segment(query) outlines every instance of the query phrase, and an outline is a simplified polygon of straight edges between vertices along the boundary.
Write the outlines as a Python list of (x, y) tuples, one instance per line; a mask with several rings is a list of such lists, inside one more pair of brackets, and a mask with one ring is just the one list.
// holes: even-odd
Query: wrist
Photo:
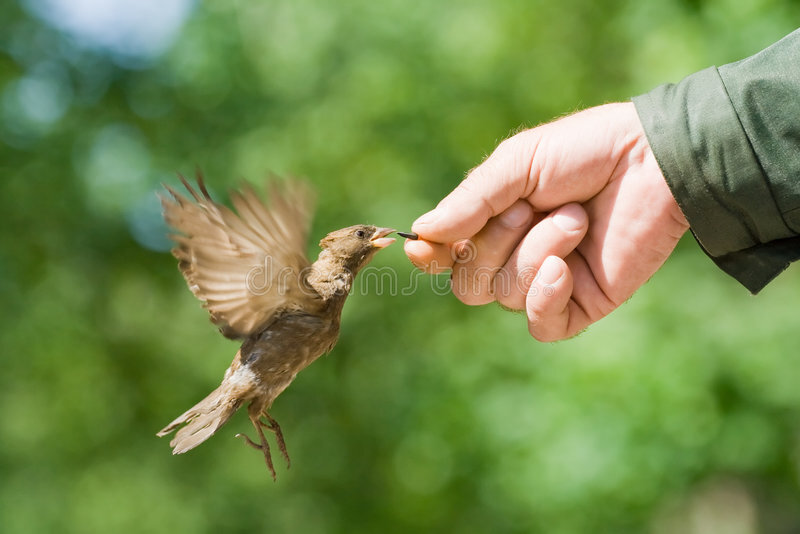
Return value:
[(642, 179), (647, 180), (654, 193), (654, 198), (661, 200), (653, 208), (659, 210), (675, 224), (675, 229), (680, 231), (681, 235), (689, 228), (689, 223), (686, 217), (669, 185), (650, 145), (646, 133), (633, 103), (625, 103), (631, 115), (631, 133), (633, 137), (631, 155), (638, 163)]

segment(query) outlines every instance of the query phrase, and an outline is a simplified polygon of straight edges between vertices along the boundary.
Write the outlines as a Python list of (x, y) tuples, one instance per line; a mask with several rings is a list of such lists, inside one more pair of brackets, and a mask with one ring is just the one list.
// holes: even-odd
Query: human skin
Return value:
[(508, 308), (526, 311), (530, 335), (542, 342), (570, 338), (612, 311), (626, 300), (660, 268), (689, 226), (663, 177), (632, 103), (617, 103), (596, 107), (522, 132), (506, 140), (431, 211), (418, 218), (411, 228), (421, 239), (404, 243), (407, 256), (418, 268), (431, 273), (452, 269), (452, 293), (465, 304), (478, 305), (496, 301)]

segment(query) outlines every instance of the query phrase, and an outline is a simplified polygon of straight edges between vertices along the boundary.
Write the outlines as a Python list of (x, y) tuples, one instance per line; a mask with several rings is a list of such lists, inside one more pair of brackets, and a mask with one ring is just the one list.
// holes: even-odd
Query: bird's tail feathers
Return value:
[(232, 395), (229, 388), (224, 389), (222, 385), (213, 391), (204, 399), (177, 418), (156, 434), (160, 437), (165, 436), (182, 425), (187, 425), (180, 429), (170, 443), (173, 448), (173, 454), (181, 454), (194, 448), (212, 436), (220, 428), (224, 425), (242, 404), (242, 399)]

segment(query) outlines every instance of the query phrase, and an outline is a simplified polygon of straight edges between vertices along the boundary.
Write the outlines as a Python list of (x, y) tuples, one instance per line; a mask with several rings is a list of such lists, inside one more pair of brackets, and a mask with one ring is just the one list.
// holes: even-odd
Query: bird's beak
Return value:
[(395, 242), (394, 238), (384, 237), (396, 231), (395, 229), (389, 228), (377, 228), (370, 240), (371, 245), (376, 248), (382, 248), (386, 247)]

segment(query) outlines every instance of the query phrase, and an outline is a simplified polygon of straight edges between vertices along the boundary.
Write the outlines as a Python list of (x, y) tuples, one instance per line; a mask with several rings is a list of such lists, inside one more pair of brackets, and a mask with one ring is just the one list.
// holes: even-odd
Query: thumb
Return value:
[(537, 182), (530, 176), (531, 164), (536, 144), (531, 138), (535, 131), (529, 130), (503, 141), (483, 163), (471, 171), (463, 181), (431, 211), (418, 218), (411, 227), (424, 240), (442, 243), (449, 243), (474, 236), (482, 229), (489, 219), (503, 212), (517, 200), (531, 194)]
[(589, 109), (518, 134), (502, 142), (486, 161), (472, 171), (435, 209), (419, 218), (411, 227), (424, 240), (442, 243), (449, 243), (474, 236), (490, 218), (502, 213), (518, 199), (527, 199), (537, 211), (549, 211), (570, 202), (584, 202), (595, 195), (606, 186), (614, 173), (625, 171), (620, 162), (626, 162), (633, 146), (645, 137), (634, 106), (629, 102), (620, 104), (609, 104)]

